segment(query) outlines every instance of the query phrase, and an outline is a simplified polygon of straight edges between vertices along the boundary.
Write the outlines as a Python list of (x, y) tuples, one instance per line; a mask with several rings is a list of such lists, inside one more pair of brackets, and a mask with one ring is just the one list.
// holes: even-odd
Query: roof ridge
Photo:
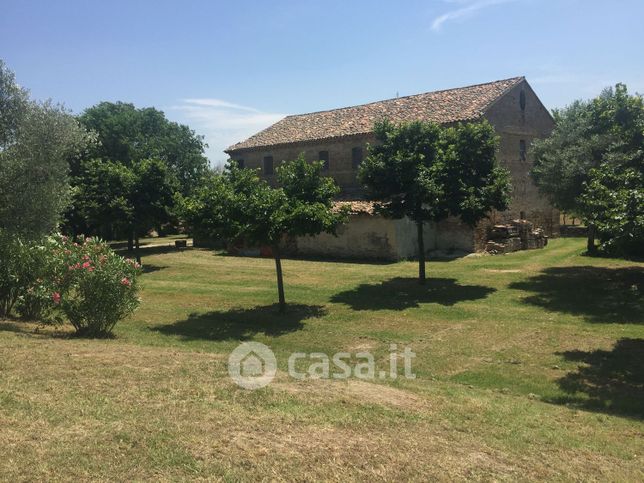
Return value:
[(518, 76), (509, 78), (496, 80), (459, 87), (454, 88), (442, 89), (415, 94), (391, 98), (348, 106), (328, 109), (298, 114), (287, 115), (284, 119), (301, 117), (316, 114), (343, 110), (366, 106), (374, 104), (378, 104), (393, 101), (400, 99), (404, 99), (422, 96), (429, 94), (435, 94), (483, 86), (505, 82), (512, 81), (515, 83), (525, 79), (525, 76)]

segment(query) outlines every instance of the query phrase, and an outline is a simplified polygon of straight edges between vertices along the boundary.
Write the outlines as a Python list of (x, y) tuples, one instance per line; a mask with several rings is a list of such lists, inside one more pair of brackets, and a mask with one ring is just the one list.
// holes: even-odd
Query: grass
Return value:
[[(204, 250), (144, 254), (143, 304), (132, 318), (117, 326), (114, 340), (82, 340), (49, 329), (11, 320), (0, 324), (0, 448), (0, 478), (10, 480), (60, 479), (159, 480), (193, 479), (247, 480), (466, 479), (485, 480), (643, 480), (644, 437), (644, 263), (582, 257), (583, 240), (558, 239), (542, 250), (428, 263), (429, 285), (420, 288), (414, 281), (415, 263), (371, 264), (292, 260), (284, 261), (288, 314), (277, 314), (273, 260), (231, 257)], [(417, 379), (362, 381), (293, 380), (284, 373), (290, 352), (372, 352), (381, 368), (388, 359), (390, 343), (410, 346), (417, 355), (412, 364)], [(279, 370), (276, 380), (263, 390), (247, 391), (237, 387), (227, 376), (227, 356), (242, 340), (267, 343), (276, 353)]]

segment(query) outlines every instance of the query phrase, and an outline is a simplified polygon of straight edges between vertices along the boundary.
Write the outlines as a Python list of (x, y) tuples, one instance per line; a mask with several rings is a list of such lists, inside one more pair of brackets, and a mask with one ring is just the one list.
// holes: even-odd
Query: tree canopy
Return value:
[(555, 128), (548, 138), (535, 141), (532, 148), (535, 156), (535, 164), (532, 174), (539, 188), (557, 208), (580, 217), (589, 227), (588, 251), (592, 253), (595, 249), (595, 232), (599, 237), (603, 251), (626, 254), (633, 251), (634, 247), (644, 243), (642, 236), (642, 218), (635, 213), (644, 211), (644, 207), (641, 203), (644, 141), (644, 105), (641, 95), (629, 95), (626, 85), (618, 84), (613, 88), (605, 89), (598, 98), (588, 101), (576, 101), (562, 110), (554, 110)]
[(441, 221), (450, 215), (457, 216), (470, 225), (474, 225), (492, 209), (502, 210), (507, 208), (510, 190), (508, 171), (496, 165), (497, 136), (488, 122), (461, 124), (446, 128), (434, 123), (418, 121), (396, 125), (385, 120), (375, 124), (374, 131), (378, 143), (369, 146), (369, 154), (361, 165), (358, 176), (369, 198), (376, 201), (377, 210), (385, 216), (396, 218), (408, 217), (417, 224), (419, 271), (419, 283), (425, 282), (425, 252), (423, 235), (424, 223)]
[(134, 162), (146, 159), (158, 159), (167, 163), (170, 173), (175, 176), (183, 194), (188, 194), (208, 169), (208, 161), (204, 155), (205, 143), (203, 137), (198, 135), (188, 127), (168, 120), (162, 111), (152, 108), (137, 109), (133, 104), (118, 102), (102, 102), (84, 111), (79, 117), (81, 124), (97, 133), (99, 142), (90, 153), (90, 157), (115, 161), (131, 167)]
[(48, 101), (41, 103), (29, 100), (27, 91), (16, 85), (14, 75), (0, 62), (0, 228), (25, 237), (36, 238), (50, 232), (58, 226), (63, 212), (68, 205), (70, 196), (68, 159), (85, 151), (92, 142), (92, 136), (61, 106)]
[(323, 162), (308, 163), (302, 155), (295, 160), (283, 163), (277, 170), (277, 176), (280, 187), (274, 188), (260, 178), (255, 170), (239, 168), (235, 162), (229, 162), (224, 173), (212, 177), (190, 197), (183, 199), (183, 216), (192, 228), (214, 238), (222, 238), (231, 242), (242, 242), (253, 246), (264, 245), (270, 247), (275, 260), (280, 311), (285, 310), (285, 302), (281, 264), (281, 245), (286, 236), (316, 235), (323, 232), (334, 233), (338, 225), (346, 220), (346, 212), (333, 210), (333, 198), (340, 191), (332, 179), (322, 176)]

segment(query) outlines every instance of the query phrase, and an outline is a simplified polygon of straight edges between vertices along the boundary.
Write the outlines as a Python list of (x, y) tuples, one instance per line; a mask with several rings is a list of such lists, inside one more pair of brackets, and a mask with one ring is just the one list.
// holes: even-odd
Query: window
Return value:
[(320, 151), (319, 154), (318, 159), (323, 162), (323, 170), (327, 171), (328, 169), (329, 171), (329, 152), (327, 151)]
[(244, 159), (237, 159), (236, 161), (238, 168), (243, 169), (244, 167)]
[(357, 169), (362, 161), (362, 148), (360, 147), (356, 147), (352, 148), (352, 167), (353, 169)]
[(267, 175), (273, 175), (273, 156), (265, 156), (263, 160), (264, 170), (264, 174)]
[(520, 140), (519, 143), (519, 150), (520, 160), (522, 161), (526, 161), (527, 156), (527, 152), (526, 141), (524, 140)]
[(524, 111), (526, 106), (526, 95), (524, 90), (521, 90), (520, 93), (519, 102), (521, 110)]

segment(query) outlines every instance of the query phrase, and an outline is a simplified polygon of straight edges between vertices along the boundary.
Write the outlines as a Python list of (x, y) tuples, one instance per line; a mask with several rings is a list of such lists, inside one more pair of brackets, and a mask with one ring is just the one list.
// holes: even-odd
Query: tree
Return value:
[(128, 199), (132, 215), (129, 222), (135, 243), (137, 261), (141, 263), (139, 248), (139, 238), (155, 226), (159, 226), (170, 217), (169, 211), (174, 202), (174, 194), (178, 188), (176, 179), (171, 176), (168, 168), (163, 161), (156, 159), (145, 159), (134, 164), (131, 170), (133, 175), (133, 183)]
[(27, 110), (29, 99), (29, 95), (27, 90), (19, 86), (16, 82), (14, 73), (10, 70), (2, 60), (0, 60), (0, 152), (14, 142), (18, 127)]
[(395, 125), (386, 120), (375, 124), (374, 131), (378, 144), (369, 146), (369, 153), (359, 170), (358, 176), (369, 198), (376, 201), (377, 211), (387, 217), (398, 218), (408, 217), (417, 225), (417, 234), (419, 269), (419, 283), (425, 283), (426, 275), (425, 267), (424, 226), (426, 222), (438, 222), (450, 215), (460, 217), (466, 223), (473, 226), (492, 209), (502, 210), (507, 208), (510, 189), (509, 176), (506, 170), (497, 165), (495, 155), (498, 140), (491, 125), (486, 122), (457, 125), (445, 128), (437, 124), (419, 121)]
[(205, 173), (208, 167), (208, 160), (204, 155), (205, 143), (203, 138), (186, 126), (171, 122), (166, 118), (163, 112), (152, 108), (137, 109), (134, 105), (120, 102), (114, 103), (102, 102), (84, 111), (79, 120), (85, 127), (96, 132), (100, 143), (95, 147), (90, 157), (117, 161), (130, 168), (135, 162), (147, 159), (159, 159), (166, 163), (172, 175), (177, 179), (182, 193), (186, 196)]
[(173, 203), (174, 194), (177, 190), (177, 180), (169, 174), (169, 170), (163, 161), (155, 159), (147, 159), (133, 162), (131, 168), (114, 161), (89, 160), (80, 162), (78, 175), (74, 180), (73, 209), (70, 213), (77, 218), (71, 224), (81, 228), (83, 232), (90, 233), (97, 230), (100, 235), (106, 238), (113, 238), (119, 234), (126, 233), (133, 241), (137, 254), (137, 261), (140, 261), (138, 238), (151, 229), (164, 223), (170, 217), (169, 210)]
[(606, 157), (607, 161), (598, 168), (592, 169), (579, 200), (582, 212), (586, 214), (586, 220), (596, 228), (602, 250), (613, 255), (644, 257), (644, 151), (639, 151), (630, 157), (619, 152)]
[(113, 239), (118, 236), (131, 232), (130, 221), (133, 216), (133, 208), (131, 202), (131, 194), (135, 183), (134, 174), (131, 169), (120, 163), (95, 159), (80, 161), (77, 175), (72, 180), (73, 185), (72, 206), (67, 215), (76, 217), (68, 223), (77, 230), (73, 235), (90, 234), (96, 234), (105, 239)]
[(92, 143), (92, 136), (61, 106), (48, 101), (41, 103), (29, 100), (25, 91), (16, 85), (13, 74), (0, 63), (0, 107), (6, 107), (7, 111), (0, 111), (0, 228), (27, 238), (37, 238), (50, 232), (56, 228), (70, 199), (68, 159), (84, 151)]
[[(558, 209), (579, 216), (589, 228), (587, 247), (589, 253), (595, 252), (596, 218), (601, 210), (601, 199), (608, 200), (601, 188), (597, 191), (599, 199), (591, 201), (594, 188), (598, 188), (597, 179), (592, 179), (592, 173), (606, 179), (601, 173), (605, 173), (604, 165), (621, 166), (622, 160), (637, 159), (637, 151), (643, 149), (644, 129), (644, 111), (642, 96), (630, 96), (625, 85), (617, 84), (614, 89), (606, 89), (596, 98), (590, 101), (575, 101), (564, 109), (552, 111), (556, 126), (548, 138), (535, 141), (532, 146), (535, 162), (532, 174), (538, 187)], [(607, 231), (602, 236), (606, 241)]]
[(280, 187), (272, 189), (254, 170), (238, 168), (235, 162), (230, 161), (222, 175), (212, 177), (192, 196), (182, 200), (184, 217), (192, 228), (213, 237), (220, 237), (230, 241), (242, 241), (248, 244), (270, 246), (275, 262), (280, 313), (286, 309), (281, 261), (281, 245), (285, 237), (294, 236), (316, 235), (323, 232), (334, 233), (338, 225), (346, 220), (347, 213), (343, 210), (333, 210), (333, 199), (339, 191), (332, 179), (321, 175), (323, 167), (323, 162), (308, 163), (302, 155), (295, 160), (283, 163), (276, 171)]

